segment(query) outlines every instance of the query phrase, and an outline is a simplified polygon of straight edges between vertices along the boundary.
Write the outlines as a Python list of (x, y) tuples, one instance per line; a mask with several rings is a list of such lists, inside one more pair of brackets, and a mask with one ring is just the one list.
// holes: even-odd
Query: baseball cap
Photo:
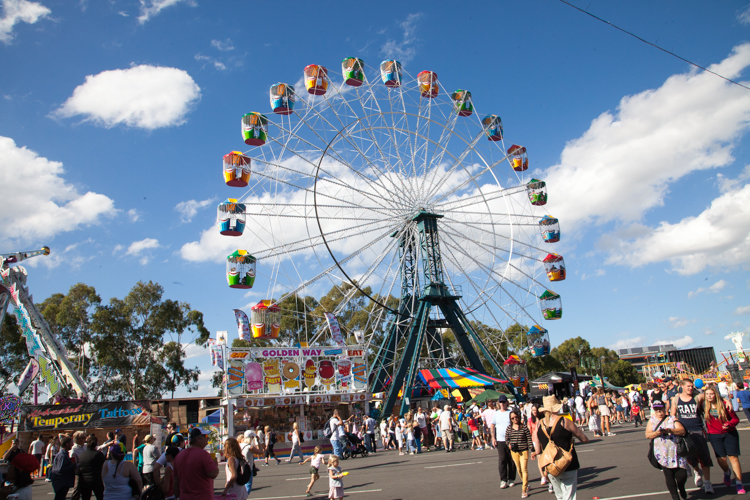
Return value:
[(659, 409), (664, 409), (665, 407), (665, 403), (661, 400), (656, 400), (652, 403), (652, 407), (654, 410)]
[(197, 439), (199, 436), (204, 435), (209, 435), (210, 433), (211, 432), (207, 430), (199, 427), (195, 427), (191, 429), (189, 433), (189, 437), (191, 441)]
[(666, 377), (662, 380), (665, 382), (671, 382), (672, 380), (672, 378), (670, 377)]
[(506, 402), (508, 401), (507, 397), (503, 394), (502, 394), (498, 396), (497, 401), (500, 402)]

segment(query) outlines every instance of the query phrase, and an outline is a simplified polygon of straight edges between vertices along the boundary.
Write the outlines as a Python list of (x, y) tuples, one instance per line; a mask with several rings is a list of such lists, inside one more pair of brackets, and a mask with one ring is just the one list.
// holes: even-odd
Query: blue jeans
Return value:
[[(253, 484), (253, 474), (251, 473), (249, 480), (245, 485), (247, 490), (248, 494), (251, 493)], [(251, 463), (250, 466), (253, 467), (255, 463)]]
[(333, 449), (333, 455), (334, 455), (340, 458), (342, 457), (343, 450), (344, 446), (339, 440), (330, 439)]
[(372, 434), (369, 433), (365, 434), (365, 445), (369, 453), (375, 453), (376, 444), (375, 441), (375, 435), (374, 433)]
[(415, 442), (416, 440), (417, 453), (421, 453), (422, 451), (422, 446), (421, 439), (416, 439)]

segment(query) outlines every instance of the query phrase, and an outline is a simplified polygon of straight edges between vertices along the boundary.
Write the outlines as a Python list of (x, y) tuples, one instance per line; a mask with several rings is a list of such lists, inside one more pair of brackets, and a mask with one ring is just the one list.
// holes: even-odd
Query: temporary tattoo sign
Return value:
[(107, 403), (85, 403), (54, 405), (23, 406), (21, 410), (23, 426), (26, 431), (119, 427), (150, 424), (151, 401), (120, 401)]

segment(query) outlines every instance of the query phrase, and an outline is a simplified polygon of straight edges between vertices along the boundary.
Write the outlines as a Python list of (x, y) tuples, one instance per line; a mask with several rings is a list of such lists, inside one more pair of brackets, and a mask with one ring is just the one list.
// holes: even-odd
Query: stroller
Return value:
[(364, 457), (368, 456), (368, 450), (364, 445), (361, 439), (354, 434), (347, 432), (345, 434), (345, 441), (344, 448), (342, 454), (342, 459), (347, 459), (351, 457), (356, 457), (358, 454)]

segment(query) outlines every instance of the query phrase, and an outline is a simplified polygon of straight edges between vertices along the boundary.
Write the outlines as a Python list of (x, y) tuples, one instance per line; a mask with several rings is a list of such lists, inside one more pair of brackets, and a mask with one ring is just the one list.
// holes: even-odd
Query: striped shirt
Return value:
[(531, 434), (529, 429), (525, 423), (520, 423), (520, 429), (517, 430), (513, 428), (513, 424), (509, 425), (506, 430), (505, 439), (506, 444), (510, 447), (515, 443), (518, 447), (518, 452), (521, 452), (529, 450), (533, 448)]

